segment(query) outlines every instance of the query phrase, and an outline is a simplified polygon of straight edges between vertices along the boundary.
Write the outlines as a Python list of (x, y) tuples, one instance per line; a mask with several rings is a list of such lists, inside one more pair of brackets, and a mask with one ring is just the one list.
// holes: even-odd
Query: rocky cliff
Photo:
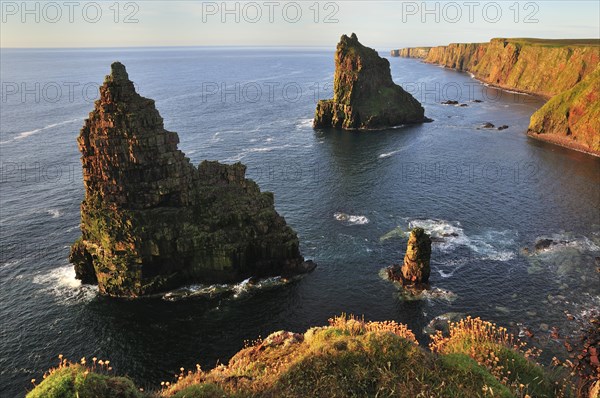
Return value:
[(205, 161), (195, 168), (178, 148), (178, 134), (164, 129), (163, 121), (153, 101), (138, 95), (123, 65), (116, 61), (100, 90), (100, 97), (81, 130), (78, 141), (82, 157), (85, 197), (81, 205), (81, 237), (71, 248), (70, 261), (74, 263), (77, 277), (87, 283), (97, 283), (101, 293), (114, 296), (139, 296), (191, 282), (219, 282), (239, 280), (251, 276), (292, 274), (309, 270), (314, 264), (306, 263), (300, 253), (297, 235), (274, 209), (274, 199), (271, 193), (262, 193), (255, 182), (245, 178), (245, 166), (240, 163), (229, 165)]
[(314, 123), (314, 128), (332, 127), (348, 129), (376, 129), (390, 127), (408, 123), (417, 123), (426, 121), (423, 108), (415, 98), (393, 82), (391, 75), (389, 61), (380, 57), (375, 50), (364, 46), (359, 42), (356, 35), (352, 33), (351, 37), (343, 35), (337, 46), (335, 57), (334, 93), (333, 99), (319, 101), (315, 114)]
[(497, 87), (539, 95), (552, 99), (532, 116), (529, 128), (529, 136), (599, 156), (600, 129), (598, 125), (600, 102), (598, 95), (598, 74), (597, 69), (600, 62), (600, 40), (596, 39), (551, 40), (541, 39), (512, 39), (496, 38), (487, 43), (458, 43), (433, 48), (423, 47), (393, 50), (392, 55), (417, 58), (422, 58), (425, 62), (438, 64), (451, 68), (472, 73), (477, 79)]
[(392, 50), (390, 55), (393, 57), (416, 58), (424, 59), (430, 51), (431, 47), (417, 47), (413, 48), (407, 48)]
[(573, 148), (600, 156), (600, 65), (594, 72), (570, 89), (553, 97), (541, 108), (532, 115), (529, 128), (528, 135), (534, 138)]
[(498, 87), (540, 95), (548, 98), (571, 88), (586, 76), (593, 72), (600, 61), (600, 40), (556, 40), (534, 39), (514, 39), (496, 38), (487, 43), (454, 43), (447, 46), (410, 48), (398, 50), (398, 56), (422, 58), (425, 62), (439, 64), (450, 68), (473, 73), (477, 79)]

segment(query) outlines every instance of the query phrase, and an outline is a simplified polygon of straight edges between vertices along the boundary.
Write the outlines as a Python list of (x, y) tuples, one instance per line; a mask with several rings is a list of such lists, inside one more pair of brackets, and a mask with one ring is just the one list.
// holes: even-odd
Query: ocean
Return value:
[[(345, 311), (372, 320), (394, 320), (407, 324), (426, 345), (425, 326), (436, 316), (449, 312), (466, 313), (499, 323), (518, 333), (529, 327), (549, 353), (560, 352), (560, 344), (550, 341), (547, 327), (557, 326), (565, 336), (577, 331), (577, 322), (600, 310), (600, 282), (594, 259), (600, 255), (600, 159), (526, 137), (529, 116), (544, 103), (540, 98), (489, 88), (465, 74), (410, 59), (389, 58), (394, 79), (418, 99), (433, 122), (373, 132), (313, 130), (311, 122), (318, 98), (331, 98), (334, 67), (332, 50), (305, 48), (200, 48), (1, 50), (0, 156), (1, 160), (0, 203), (0, 396), (22, 396), (49, 367), (57, 364), (59, 354), (76, 361), (85, 356), (110, 360), (116, 374), (129, 374), (142, 387), (152, 388), (199, 363), (206, 369), (225, 362), (247, 342), (277, 330), (303, 331)], [(115, 59), (124, 63), (140, 94), (154, 99), (167, 129), (179, 133), (181, 150), (196, 164), (205, 159), (247, 164), (247, 174), (265, 190), (274, 192), (276, 209), (299, 234), (303, 254), (319, 264), (314, 272), (296, 280), (267, 279), (256, 285), (245, 281), (236, 285), (191, 286), (135, 301), (100, 297), (93, 286), (81, 286), (68, 262), (69, 245), (79, 236), (79, 206), (84, 194), (76, 137), (98, 94), (97, 89)], [(431, 284), (435, 293), (411, 301), (383, 277), (386, 266), (403, 261), (408, 229), (422, 225), (433, 237)], [(538, 253), (522, 251), (544, 237), (558, 243)], [(486, 122), (510, 127), (504, 130), (480, 128)], [(446, 99), (457, 99), (468, 106), (441, 105)]]

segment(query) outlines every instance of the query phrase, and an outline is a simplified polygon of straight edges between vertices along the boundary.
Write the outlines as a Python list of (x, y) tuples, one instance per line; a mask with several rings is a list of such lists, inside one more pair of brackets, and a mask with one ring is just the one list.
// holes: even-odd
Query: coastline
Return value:
[(559, 146), (599, 158), (600, 158), (600, 151), (594, 151), (578, 143), (561, 136), (550, 134), (540, 134), (528, 129), (527, 136), (533, 139), (544, 142), (552, 144)]
[[(515, 93), (534, 96), (546, 102), (531, 117), (526, 134), (533, 138), (598, 157), (600, 156), (596, 135), (600, 133), (594, 120), (598, 112), (593, 95), (589, 93), (597, 76), (597, 67), (600, 63), (595, 41), (579, 40), (573, 42), (553, 41), (534, 39), (522, 39), (496, 38), (487, 43), (452, 43), (446, 46), (406, 48), (391, 50), (391, 57), (416, 58), (425, 63), (463, 72), (468, 72), (471, 76), (487, 86)], [(569, 118), (569, 111), (560, 110), (555, 106), (558, 96), (566, 105), (579, 107), (572, 115), (584, 115)], [(583, 99), (579, 93), (585, 89), (589, 91), (588, 99)], [(585, 124), (572, 125), (582, 116)], [(540, 72), (530, 67), (534, 65), (541, 67)], [(560, 124), (556, 120), (564, 120)]]

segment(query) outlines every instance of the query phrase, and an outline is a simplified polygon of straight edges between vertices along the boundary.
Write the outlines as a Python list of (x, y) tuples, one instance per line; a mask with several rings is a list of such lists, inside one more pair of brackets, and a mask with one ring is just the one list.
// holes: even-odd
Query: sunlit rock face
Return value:
[(275, 210), (273, 193), (261, 191), (255, 182), (245, 178), (246, 167), (240, 163), (230, 165), (206, 161), (195, 167), (177, 147), (179, 140), (177, 133), (165, 130), (162, 119), (153, 100), (138, 95), (123, 65), (116, 61), (100, 90), (100, 97), (80, 133), (78, 142), (82, 157), (85, 197), (81, 205), (81, 237), (72, 245), (70, 259), (75, 267), (77, 277), (85, 283), (97, 283), (102, 294), (133, 297), (168, 289), (191, 282), (231, 282), (252, 276), (289, 275), (310, 271), (315, 265), (311, 262), (305, 262), (299, 251), (298, 236)]
[(394, 83), (391, 77), (389, 60), (380, 57), (375, 50), (364, 46), (359, 42), (356, 35), (352, 33), (350, 37), (343, 35), (338, 43), (335, 58), (334, 93), (333, 99), (318, 101), (313, 126), (317, 128), (333, 127), (347, 129), (380, 129), (410, 123), (420, 123), (428, 120), (424, 115), (424, 110), (420, 103), (410, 94)]

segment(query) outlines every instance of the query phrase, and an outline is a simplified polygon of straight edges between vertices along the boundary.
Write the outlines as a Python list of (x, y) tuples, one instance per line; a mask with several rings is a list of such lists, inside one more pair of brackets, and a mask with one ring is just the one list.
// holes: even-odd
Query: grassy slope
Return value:
[(594, 153), (600, 156), (600, 66), (594, 72), (572, 88), (552, 98), (541, 108), (532, 115), (528, 134), (532, 137), (548, 141), (562, 145), (569, 144), (583, 151)]
[(207, 398), (236, 397), (299, 397), (407, 397), (471, 398), (484, 397), (561, 397), (546, 370), (525, 357), (524, 352), (509, 348), (514, 342), (502, 329), (488, 323), (468, 318), (450, 328), (451, 333), (449, 337), (435, 336), (429, 351), (420, 347), (412, 334), (405, 326), (390, 322), (368, 322), (343, 316), (330, 320), (330, 326), (309, 329), (304, 335), (287, 332), (277, 332), (258, 343), (241, 350), (229, 362), (210, 371), (181, 372), (178, 382), (151, 393), (138, 392), (129, 379), (112, 377), (85, 371), (81, 365), (65, 365), (55, 370), (27, 396), (29, 397), (65, 398), (136, 397)]
[(74, 364), (76, 365), (64, 366), (52, 371), (50, 375), (43, 380), (34, 390), (27, 394), (27, 398), (102, 398), (106, 397), (117, 398), (142, 398), (141, 393), (130, 379), (123, 377), (117, 377), (109, 376), (99, 373), (90, 371), (83, 366)]
[[(434, 47), (418, 54), (427, 54), (424, 58), (426, 62), (434, 63), (461, 70), (472, 72), (479, 79), (497, 87), (541, 95), (551, 100), (532, 116), (529, 128), (529, 136), (600, 156), (600, 80), (598, 68), (600, 60), (600, 39), (547, 39), (525, 38), (496, 38), (487, 43), (457, 43), (446, 46)], [(400, 55), (407, 53), (399, 50)]]

